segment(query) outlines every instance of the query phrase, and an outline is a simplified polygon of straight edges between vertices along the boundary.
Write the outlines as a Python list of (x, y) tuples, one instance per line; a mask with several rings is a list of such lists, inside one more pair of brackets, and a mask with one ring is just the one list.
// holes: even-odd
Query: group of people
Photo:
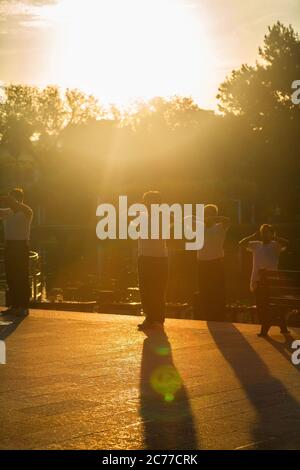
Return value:
[[(219, 215), (218, 207), (213, 204), (207, 204), (204, 208), (204, 246), (197, 253), (198, 279), (198, 304), (195, 313), (196, 318), (206, 318), (212, 320), (221, 320), (225, 318), (226, 301), (224, 255), (224, 244), (227, 231), (230, 225), (230, 218)], [(160, 329), (164, 327), (166, 305), (165, 301), (168, 278), (168, 252), (166, 240), (138, 239), (138, 270), (139, 286), (142, 306), (145, 317), (144, 322), (138, 325), (138, 329), (146, 332), (152, 329)], [(278, 270), (280, 253), (287, 248), (288, 241), (277, 236), (274, 229), (271, 225), (263, 224), (258, 232), (240, 241), (240, 246), (253, 253), (253, 265), (250, 286), (251, 291), (255, 293), (257, 308), (261, 324), (261, 329), (259, 336), (266, 336), (272, 324), (272, 318), (269, 311), (262, 307), (259, 279), (261, 270)], [(143, 199), (144, 204), (149, 210), (152, 204), (158, 204), (162, 203), (160, 193), (156, 191), (151, 191), (144, 194)], [(288, 333), (285, 322), (283, 317), (280, 327), (283, 334)]]
[[(29, 247), (30, 229), (33, 216), (33, 210), (24, 203), (24, 193), (22, 189), (16, 187), (6, 196), (0, 198), (0, 217), (3, 221), (5, 242), (4, 253), (5, 272), (8, 289), (8, 307), (1, 315), (12, 314), (23, 316), (28, 314), (30, 296), (29, 273)], [(220, 320), (224, 319), (226, 306), (225, 293), (224, 245), (227, 231), (230, 225), (230, 218), (219, 215), (218, 206), (211, 204), (204, 206), (204, 247), (197, 252), (198, 278), (198, 294), (199, 304), (197, 310), (196, 318), (208, 318), (212, 320)], [(142, 308), (146, 319), (137, 327), (141, 331), (146, 332), (150, 330), (164, 328), (166, 304), (166, 292), (168, 280), (168, 250), (167, 241), (161, 238), (157, 239), (140, 239), (138, 241), (138, 274), (139, 286)], [(281, 251), (286, 249), (288, 241), (277, 236), (274, 229), (271, 225), (263, 224), (258, 232), (240, 241), (240, 246), (253, 253), (253, 266), (250, 285), (251, 291), (255, 293), (261, 325), (260, 336), (266, 336), (272, 323), (270, 315), (265, 309), (261, 309), (259, 280), (260, 270), (277, 270)], [(161, 204), (161, 194), (157, 191), (149, 191), (143, 195), (143, 203), (149, 210), (152, 204)], [(281, 325), (281, 333), (288, 333), (284, 320)]]

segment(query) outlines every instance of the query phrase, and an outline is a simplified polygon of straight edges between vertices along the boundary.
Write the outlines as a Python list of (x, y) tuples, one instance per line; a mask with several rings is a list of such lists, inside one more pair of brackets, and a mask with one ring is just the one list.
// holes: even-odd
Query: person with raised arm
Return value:
[(6, 279), (8, 290), (8, 309), (2, 312), (2, 315), (9, 314), (14, 314), (22, 316), (26, 316), (29, 312), (30, 289), (29, 280), (29, 245), (30, 231), (33, 215), (33, 211), (28, 205), (24, 204), (24, 191), (20, 188), (16, 188), (10, 191), (9, 195), (0, 197), (0, 205), (4, 208), (0, 208), (0, 219), (2, 219), (4, 227), (4, 238), (5, 242), (4, 253), (4, 259)]
[[(261, 324), (261, 330), (258, 336), (262, 337), (266, 337), (272, 324), (271, 312), (266, 308), (264, 307), (263, 296), (263, 292), (259, 284), (260, 274), (260, 270), (266, 270), (277, 271), (281, 252), (285, 250), (288, 244), (288, 240), (277, 236), (274, 227), (268, 224), (262, 224), (259, 231), (243, 239), (239, 243), (239, 245), (252, 253), (253, 261), (251, 278), (250, 283), (250, 290), (255, 294), (256, 300), (256, 306)], [(285, 317), (283, 316), (280, 323), (281, 331), (284, 334), (288, 333)]]
[[(138, 238), (138, 276), (140, 295), (143, 312), (145, 316), (144, 322), (138, 325), (138, 329), (144, 332), (155, 329), (161, 330), (164, 328), (166, 304), (166, 292), (168, 277), (168, 251), (166, 241), (160, 237), (159, 239), (149, 239)], [(161, 195), (159, 191), (148, 191), (143, 196), (143, 203), (146, 207), (148, 212), (147, 214), (148, 222), (150, 222), (151, 206), (154, 204), (161, 204)], [(149, 225), (149, 230), (152, 228)]]
[(204, 244), (202, 249), (197, 251), (198, 271), (198, 290), (199, 296), (198, 315), (200, 319), (217, 320), (224, 320), (226, 303), (225, 298), (225, 282), (224, 259), (224, 249), (223, 247), (227, 231), (230, 225), (230, 218), (219, 215), (218, 207), (213, 204), (207, 204), (204, 208)]

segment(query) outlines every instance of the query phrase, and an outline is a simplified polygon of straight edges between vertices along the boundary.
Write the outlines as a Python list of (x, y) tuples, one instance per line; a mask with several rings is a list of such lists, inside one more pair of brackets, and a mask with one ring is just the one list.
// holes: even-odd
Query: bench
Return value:
[(270, 316), (273, 320), (276, 315), (285, 315), (290, 311), (295, 309), (300, 310), (300, 271), (291, 271), (281, 270), (277, 271), (261, 270), (260, 273), (260, 279), (258, 283), (258, 287), (260, 294), (260, 304), (258, 307), (270, 312)]

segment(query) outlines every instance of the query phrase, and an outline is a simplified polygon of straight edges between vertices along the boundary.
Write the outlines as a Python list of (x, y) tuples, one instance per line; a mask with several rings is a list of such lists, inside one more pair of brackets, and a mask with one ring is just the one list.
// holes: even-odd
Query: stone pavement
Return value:
[(283, 338), (276, 328), (272, 328), (270, 340), (261, 339), (256, 336), (258, 327), (251, 325), (211, 323), (188, 320), (166, 320), (167, 337), (157, 334), (147, 338), (136, 330), (137, 317), (46, 311), (32, 311), (31, 315), (18, 324), (0, 327), (0, 338), (6, 337), (7, 365), (0, 365), (0, 414), (1, 420), (0, 449), (258, 449), (300, 449), (300, 366), (293, 366), (290, 360), (292, 338), (300, 339), (300, 331), (292, 328), (291, 337)]

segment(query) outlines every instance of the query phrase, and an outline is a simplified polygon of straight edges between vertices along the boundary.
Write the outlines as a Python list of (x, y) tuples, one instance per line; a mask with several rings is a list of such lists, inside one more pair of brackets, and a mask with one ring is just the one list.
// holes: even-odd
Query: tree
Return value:
[(240, 69), (233, 71), (220, 86), (218, 95), (220, 111), (225, 114), (232, 113), (238, 115), (244, 115), (248, 117), (249, 121), (254, 128), (260, 129), (269, 117), (280, 112), (287, 111), (299, 113), (299, 109), (291, 101), (291, 83), (300, 76), (300, 38), (291, 26), (286, 27), (282, 23), (278, 22), (270, 28), (265, 36), (263, 46), (259, 48), (260, 61), (254, 66), (243, 64)]
[(261, 200), (266, 199), (278, 201), (288, 207), (292, 205), (289, 194), (299, 193), (298, 177), (300, 170), (299, 154), (300, 150), (299, 130), (300, 122), (300, 107), (292, 103), (292, 82), (300, 77), (300, 37), (291, 26), (286, 26), (279, 22), (269, 27), (262, 46), (259, 50), (259, 59), (254, 67), (243, 63), (240, 69), (233, 71), (219, 87), (219, 109), (227, 119), (231, 116), (235, 116), (242, 121), (252, 134), (248, 147), (243, 146), (239, 141), (239, 135), (236, 136), (237, 146), (241, 145), (240, 150), (240, 158), (245, 162), (250, 174), (252, 169), (252, 176), (260, 188)]
[(58, 136), (64, 127), (67, 119), (67, 112), (64, 99), (59, 88), (55, 86), (48, 86), (43, 90), (39, 90), (38, 97), (37, 129), (37, 131), (40, 135), (40, 140), (48, 141), (49, 138)]
[(131, 109), (129, 108), (123, 119), (123, 124), (131, 126), (135, 130), (143, 130), (146, 132), (152, 131), (156, 129), (172, 130), (180, 128), (190, 128), (197, 125), (203, 116), (204, 111), (197, 105), (191, 97), (174, 96), (170, 98), (155, 97), (147, 101), (138, 101)]
[(0, 131), (1, 143), (7, 146), (12, 156), (16, 157), (17, 159), (23, 149), (28, 149), (31, 144), (30, 140), (37, 126), (38, 102), (38, 92), (37, 88), (20, 85), (10, 85), (4, 87), (3, 92), (4, 95), (0, 104)]
[(67, 124), (68, 126), (85, 123), (89, 120), (96, 119), (104, 116), (104, 112), (99, 104), (97, 99), (92, 95), (88, 95), (77, 89), (67, 89), (65, 95), (67, 115)]

